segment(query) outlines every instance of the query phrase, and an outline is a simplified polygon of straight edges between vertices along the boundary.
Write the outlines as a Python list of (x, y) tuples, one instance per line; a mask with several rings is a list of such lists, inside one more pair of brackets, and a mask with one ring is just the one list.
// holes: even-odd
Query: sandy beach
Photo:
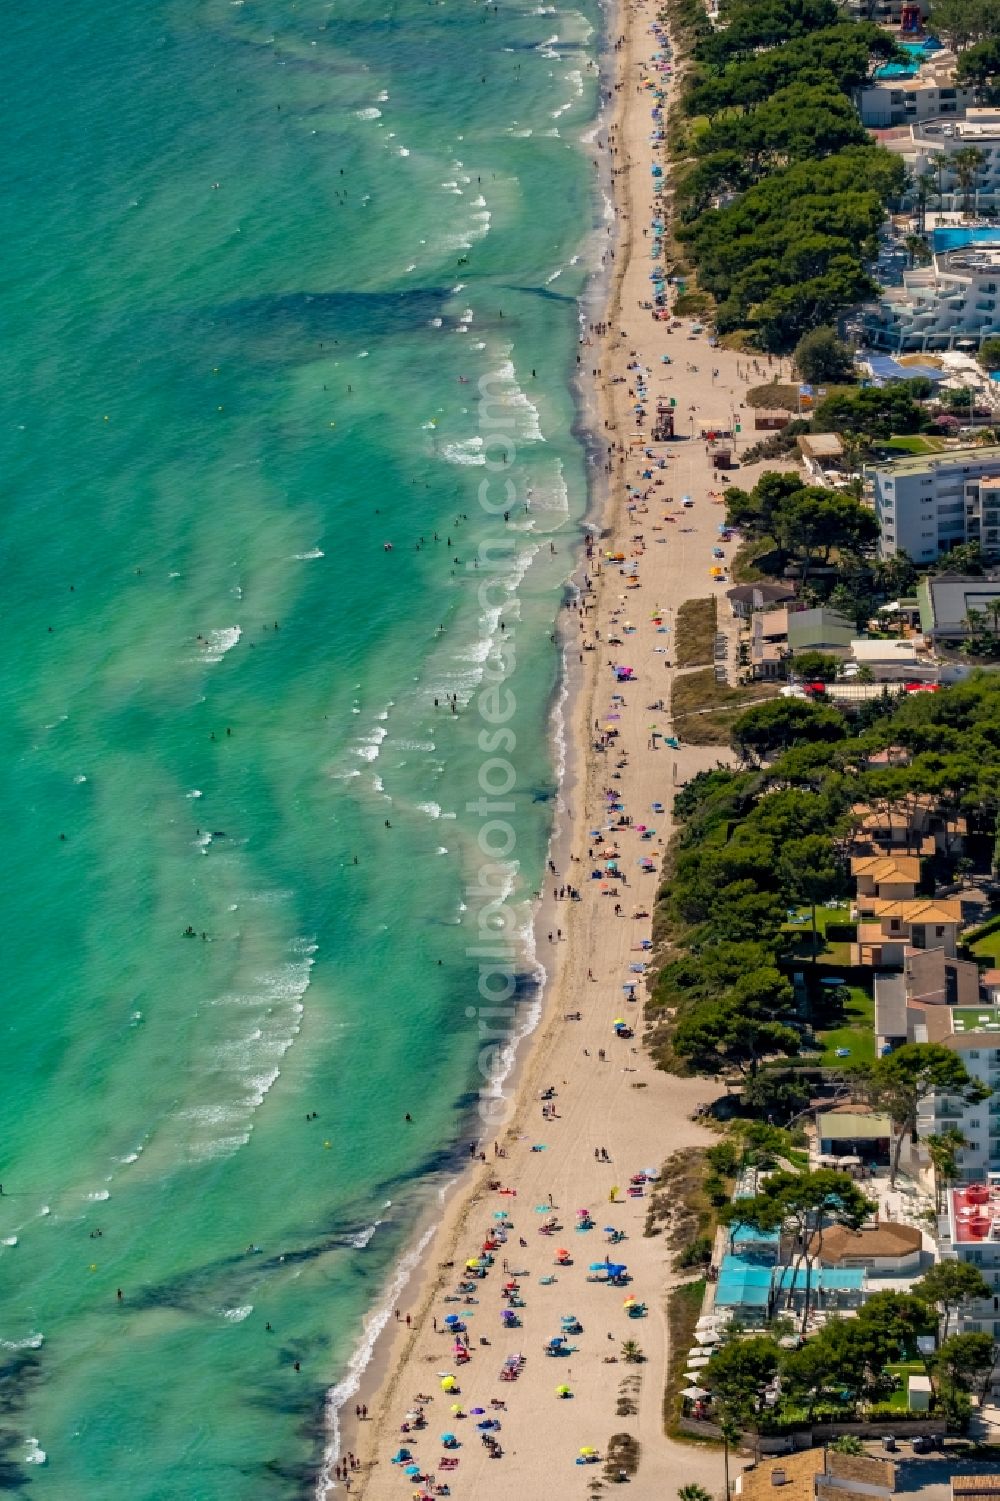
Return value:
[[(690, 1116), (719, 1092), (710, 1079), (678, 1079), (655, 1071), (641, 1045), (644, 961), (675, 789), (726, 754), (708, 747), (666, 747), (661, 735), (674, 733), (666, 715), (647, 706), (667, 698), (673, 675), (673, 625), (678, 604), (722, 589), (709, 577), (723, 513), (700, 425), (738, 413), (744, 392), (734, 353), (713, 347), (685, 321), (673, 332), (649, 313), (652, 221), (658, 216), (651, 125), (655, 3), (622, 6), (617, 26), (615, 114), (597, 138), (615, 170), (616, 228), (606, 337), (585, 336), (581, 364), (593, 374), (612, 453), (606, 515), (568, 653), (583, 678), (570, 704), (571, 755), (538, 935), (538, 954), (548, 973), (544, 1017), (520, 1065), (513, 1121), (459, 1185), (436, 1233), (358, 1392), (369, 1420), (355, 1423), (353, 1401), (343, 1413), (344, 1447), (361, 1462), (349, 1479), (350, 1494), (372, 1499), (435, 1493), (390, 1461), (401, 1446), (454, 1497), (535, 1498), (550, 1483), (581, 1497), (604, 1466), (576, 1463), (588, 1445), (603, 1455), (612, 1433), (628, 1432), (640, 1442), (639, 1494), (671, 1495), (688, 1481), (722, 1491), (722, 1454), (665, 1439), (662, 1406), (669, 1337), (665, 1299), (675, 1279), (663, 1236), (644, 1237), (647, 1197), (627, 1195), (630, 1179), (676, 1152), (712, 1139)], [(648, 414), (660, 398), (676, 397), (678, 442), (657, 449), (667, 460), (650, 481), (633, 409), (641, 385)], [(498, 1228), (503, 1235), (487, 1273), (462, 1296), (463, 1269)], [(580, 1325), (560, 1358), (543, 1352), (571, 1314)], [(590, 1268), (610, 1258), (627, 1265), (628, 1284), (616, 1287)], [(458, 1365), (447, 1317), (459, 1317), (470, 1357)], [(643, 1350), (641, 1365), (622, 1362), (621, 1343), (632, 1338)], [(591, 874), (616, 856), (621, 876), (595, 880)], [(626, 1386), (636, 1410), (623, 1417), (615, 1409)], [(645, 1316), (632, 1319), (624, 1304), (629, 1296), (645, 1306)], [(522, 1355), (515, 1380), (501, 1377), (506, 1361)], [(568, 883), (580, 890), (581, 900), (552, 899)], [(757, 471), (741, 468), (730, 482), (752, 485)], [(622, 1040), (613, 1028), (622, 1017), (637, 1034)], [(636, 681), (619, 683), (613, 668), (625, 663)], [(416, 1431), (409, 1416), (420, 1406), (427, 1426)], [(613, 724), (618, 736), (598, 749), (605, 726)], [(495, 1439), (503, 1455), (493, 1458), (483, 1437)], [(504, 1292), (512, 1281), (519, 1287), (513, 1307)], [(504, 1309), (519, 1322), (504, 1328)], [(755, 441), (744, 431), (737, 450)], [(578, 1228), (584, 1210), (593, 1228)]]

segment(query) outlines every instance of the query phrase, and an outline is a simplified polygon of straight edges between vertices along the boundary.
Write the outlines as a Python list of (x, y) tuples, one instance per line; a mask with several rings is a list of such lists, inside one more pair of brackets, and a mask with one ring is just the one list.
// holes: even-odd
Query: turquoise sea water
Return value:
[[(589, 235), (602, 213), (584, 137), (596, 111), (597, 0), (566, 7), (474, 0), (163, 0), (101, 9), (56, 1), (7, 18), (7, 232), (2, 277), (3, 664), (0, 673), (5, 944), (0, 1133), (0, 1488), (59, 1501), (276, 1501), (314, 1495), (325, 1449), (324, 1405), (409, 1238), (427, 1174), (444, 1174), (478, 1086), (473, 917), (482, 719), (474, 698), (485, 671), (505, 672), (512, 697), (514, 859), (504, 879), (517, 929), (543, 866), (556, 780), (547, 734), (558, 659), (550, 637), (586, 498), (587, 463), (570, 396)], [(509, 525), (479, 504), (491, 423), (511, 439)], [(488, 598), (468, 563), (483, 543), (504, 547)]]

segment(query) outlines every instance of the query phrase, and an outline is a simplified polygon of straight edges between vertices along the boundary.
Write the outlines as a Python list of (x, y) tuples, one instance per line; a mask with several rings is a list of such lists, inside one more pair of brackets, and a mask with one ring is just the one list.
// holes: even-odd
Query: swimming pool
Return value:
[(909, 78), (915, 76), (928, 54), (940, 49), (941, 44), (934, 38), (926, 38), (918, 42), (911, 42), (900, 44), (902, 51), (909, 55), (910, 62), (890, 62), (877, 69), (874, 75), (875, 79)]
[(981, 227), (972, 227), (938, 228), (933, 231), (933, 250), (939, 252), (960, 248), (971, 243), (993, 243), (1000, 242), (1000, 227)]

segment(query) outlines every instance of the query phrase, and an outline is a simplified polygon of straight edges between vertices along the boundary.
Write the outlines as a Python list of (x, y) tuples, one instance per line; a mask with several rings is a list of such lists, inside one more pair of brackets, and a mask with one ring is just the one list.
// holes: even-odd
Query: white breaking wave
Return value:
[(209, 631), (203, 639), (203, 645), (200, 658), (205, 661), (216, 662), (220, 661), (240, 640), (242, 633), (241, 627), (238, 625), (230, 627)]
[(516, 436), (520, 442), (545, 442), (541, 428), (539, 412), (518, 383), (515, 368), (508, 349), (502, 365), (488, 376), (491, 403), (502, 407), (515, 414)]
[(461, 465), (485, 465), (486, 458), (483, 452), (484, 444), (483, 438), (477, 435), (468, 439), (457, 442), (442, 445), (440, 451), (442, 456), (450, 463)]
[(569, 516), (569, 494), (565, 479), (562, 460), (557, 459), (546, 477), (536, 477), (532, 486), (530, 501), (530, 514), (537, 519), (541, 519), (546, 526), (558, 525)]
[(369, 762), (374, 761), (379, 755), (382, 743), (388, 732), (384, 725), (380, 725), (373, 728), (369, 736), (356, 747), (356, 753), (360, 758)]
[(301, 561), (317, 559), (325, 556), (324, 551), (318, 547), (305, 552), (293, 555), (292, 560)]
[(290, 959), (254, 975), (244, 988), (219, 995), (203, 1013), (199, 1065), (192, 1073), (192, 1087), (204, 1097), (207, 1092), (213, 1097), (206, 1103), (190, 1104), (177, 1113), (184, 1133), (184, 1151), (189, 1161), (202, 1162), (228, 1157), (249, 1141), (256, 1113), (280, 1077), (282, 1060), (301, 1030), (305, 1008), (303, 1002), (310, 983), (316, 945), (301, 938), (290, 945)]
[(366, 1320), (362, 1337), (348, 1364), (348, 1372), (342, 1380), (328, 1391), (326, 1401), (326, 1421), (331, 1436), (314, 1490), (315, 1501), (325, 1501), (333, 1479), (333, 1466), (340, 1453), (340, 1435), (339, 1412), (359, 1389), (361, 1377), (370, 1360), (376, 1341), (388, 1322), (413, 1271), (418, 1265), (437, 1228), (436, 1224), (428, 1228), (415, 1247), (402, 1258), (386, 1291), (385, 1301)]
[(372, 106), (355, 110), (356, 117), (363, 120), (373, 120), (381, 118), (382, 111), (376, 107)]

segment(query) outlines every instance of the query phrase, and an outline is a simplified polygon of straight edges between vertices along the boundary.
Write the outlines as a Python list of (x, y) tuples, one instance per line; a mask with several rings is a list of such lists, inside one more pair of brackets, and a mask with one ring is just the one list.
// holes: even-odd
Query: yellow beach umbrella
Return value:
[(567, 1385), (561, 1385), (556, 1387), (555, 1391), (557, 1396), (564, 1397), (570, 1395), (570, 1387)]
[(591, 1446), (582, 1446), (579, 1451), (580, 1455), (584, 1457), (588, 1457), (594, 1455), (596, 1452), (595, 1448)]
[(447, 1376), (442, 1379), (440, 1384), (443, 1391), (448, 1392), (455, 1390), (456, 1384), (455, 1378), (452, 1376)]

